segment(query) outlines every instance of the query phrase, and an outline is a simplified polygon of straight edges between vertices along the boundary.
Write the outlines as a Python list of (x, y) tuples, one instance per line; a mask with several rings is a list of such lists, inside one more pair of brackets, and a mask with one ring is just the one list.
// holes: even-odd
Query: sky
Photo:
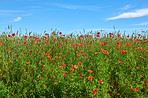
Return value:
[(83, 30), (84, 28), (86, 32), (91, 31), (95, 32), (96, 31), (105, 30), (102, 32), (114, 32), (113, 26), (115, 26), (116, 30), (121, 30), (120, 33), (122, 33), (126, 30), (126, 34), (131, 34), (136, 31), (137, 32), (141, 33), (142, 30), (147, 31), (148, 29), (148, 5), (147, 0), (0, 0), (0, 32), (7, 31), (8, 31), (8, 25), (12, 25), (13, 34), (14, 33), (21, 28), (23, 34), (27, 33), (26, 32), (26, 28), (27, 28), (27, 32), (32, 32), (40, 34), (46, 31), (46, 33), (51, 33), (51, 27), (54, 31), (56, 29), (64, 34), (68, 34), (72, 33), (81, 32), (83, 35)]

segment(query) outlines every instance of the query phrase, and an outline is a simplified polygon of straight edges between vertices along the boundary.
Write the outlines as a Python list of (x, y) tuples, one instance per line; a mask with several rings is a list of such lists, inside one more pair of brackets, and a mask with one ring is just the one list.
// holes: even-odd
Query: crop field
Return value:
[(0, 98), (146, 98), (148, 95), (148, 37), (147, 32), (143, 31), (140, 33), (133, 33), (131, 36), (115, 31), (112, 33), (109, 32), (105, 34), (101, 32), (88, 32), (88, 34), (78, 35), (76, 36), (72, 34), (65, 36), (63, 32), (55, 31), (50, 32), (46, 32), (42, 35), (33, 34), (32, 36), (30, 31), (29, 34), (22, 35), (17, 32), (3, 32), (0, 38)]

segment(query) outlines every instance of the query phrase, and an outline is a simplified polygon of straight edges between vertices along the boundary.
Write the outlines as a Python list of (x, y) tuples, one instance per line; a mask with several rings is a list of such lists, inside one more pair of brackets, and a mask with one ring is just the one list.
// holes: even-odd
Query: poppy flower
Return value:
[(45, 70), (43, 67), (42, 70)]
[(131, 46), (128, 44), (126, 44), (126, 46)]
[(45, 35), (50, 35), (46, 33)]
[(15, 36), (15, 33), (13, 33), (12, 36)]
[(10, 50), (7, 50), (7, 52), (10, 52)]
[(123, 55), (126, 51), (127, 50), (125, 50), (120, 51), (122, 52)]
[(44, 77), (39, 78), (42, 80), (43, 78)]
[(25, 39), (27, 39), (27, 36), (24, 36)]
[(119, 61), (119, 63), (122, 63), (122, 61)]
[(100, 32), (96, 33), (99, 34), (100, 34)]
[(78, 66), (76, 65), (75, 65), (71, 68), (76, 68), (77, 70)]
[(74, 71), (74, 69), (70, 69), (70, 71)]
[(140, 88), (135, 88), (136, 91), (140, 90), (138, 89)]
[(26, 62), (27, 65), (31, 64), (29, 63), (31, 62)]
[(148, 84), (148, 80), (146, 80), (145, 83)]
[(62, 32), (58, 33), (61, 34), (62, 34)]
[(0, 46), (2, 43), (2, 41), (0, 41)]
[(58, 67), (61, 68), (63, 68), (63, 66)]
[(55, 80), (54, 84), (57, 85), (57, 82)]
[(83, 46), (83, 43), (78, 44), (82, 46)]
[(13, 97), (15, 95), (14, 91), (13, 93)]
[(103, 84), (103, 83), (100, 79), (98, 82), (102, 84)]
[(92, 70), (88, 70), (89, 74), (90, 73), (94, 72)]
[(91, 80), (92, 80), (92, 76), (89, 76), (88, 79)]
[(84, 36), (82, 35), (79, 37), (84, 38)]
[(11, 37), (11, 35), (8, 35), (8, 37)]
[(95, 95), (98, 90), (95, 88), (94, 90), (93, 88), (93, 93), (91, 94)]
[(100, 37), (100, 35), (97, 35), (97, 37)]
[(67, 76), (67, 74), (63, 74), (63, 76)]
[(77, 64), (81, 65), (83, 63), (80, 62)]
[(80, 54), (77, 54), (77, 56), (80, 56)]

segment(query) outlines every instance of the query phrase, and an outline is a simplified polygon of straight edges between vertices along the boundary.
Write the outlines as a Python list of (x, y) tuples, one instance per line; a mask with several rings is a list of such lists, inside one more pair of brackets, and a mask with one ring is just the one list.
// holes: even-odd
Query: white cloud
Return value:
[(21, 17), (17, 17), (17, 18), (12, 21), (12, 22), (16, 22), (22, 20), (22, 18)]
[(119, 9), (123, 10), (126, 10), (132, 7), (131, 5), (126, 5), (122, 8)]
[(134, 24), (135, 25), (148, 25), (148, 22), (142, 22), (144, 23)]
[(16, 10), (0, 10), (0, 13), (8, 13), (13, 12), (11, 13), (16, 12), (22, 12), (24, 11)]
[(144, 8), (146, 9), (142, 9), (136, 10), (132, 12), (127, 12), (119, 15), (115, 17), (107, 18), (107, 20), (113, 20), (123, 18), (133, 18), (140, 17), (148, 15), (148, 8)]
[(56, 6), (68, 9), (73, 9), (74, 10), (78, 9), (83, 10), (92, 10), (99, 11), (101, 7), (95, 6), (83, 6), (77, 5), (73, 5), (59, 4), (53, 4)]

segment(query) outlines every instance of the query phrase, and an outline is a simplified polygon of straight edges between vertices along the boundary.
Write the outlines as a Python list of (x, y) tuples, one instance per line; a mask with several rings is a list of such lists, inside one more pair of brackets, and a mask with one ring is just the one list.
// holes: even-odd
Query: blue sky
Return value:
[(57, 29), (65, 34), (75, 33), (75, 31), (81, 31), (84, 29), (87, 31), (93, 30), (94, 31), (98, 31), (102, 29), (106, 31), (103, 32), (108, 32), (108, 33), (113, 31), (113, 27), (114, 25), (117, 30), (120, 29), (122, 34), (125, 29), (127, 34), (131, 34), (134, 31), (140, 32), (142, 30), (148, 31), (148, 5), (147, 0), (1, 0), (0, 3), (0, 32), (7, 31), (6, 29), (8, 25), (12, 25), (13, 31), (14, 32), (15, 32), (21, 28), (24, 34), (25, 34), (26, 27), (29, 33), (31, 31), (39, 34), (42, 32), (47, 31), (47, 33), (51, 33), (52, 32), (48, 30), (52, 28)]

